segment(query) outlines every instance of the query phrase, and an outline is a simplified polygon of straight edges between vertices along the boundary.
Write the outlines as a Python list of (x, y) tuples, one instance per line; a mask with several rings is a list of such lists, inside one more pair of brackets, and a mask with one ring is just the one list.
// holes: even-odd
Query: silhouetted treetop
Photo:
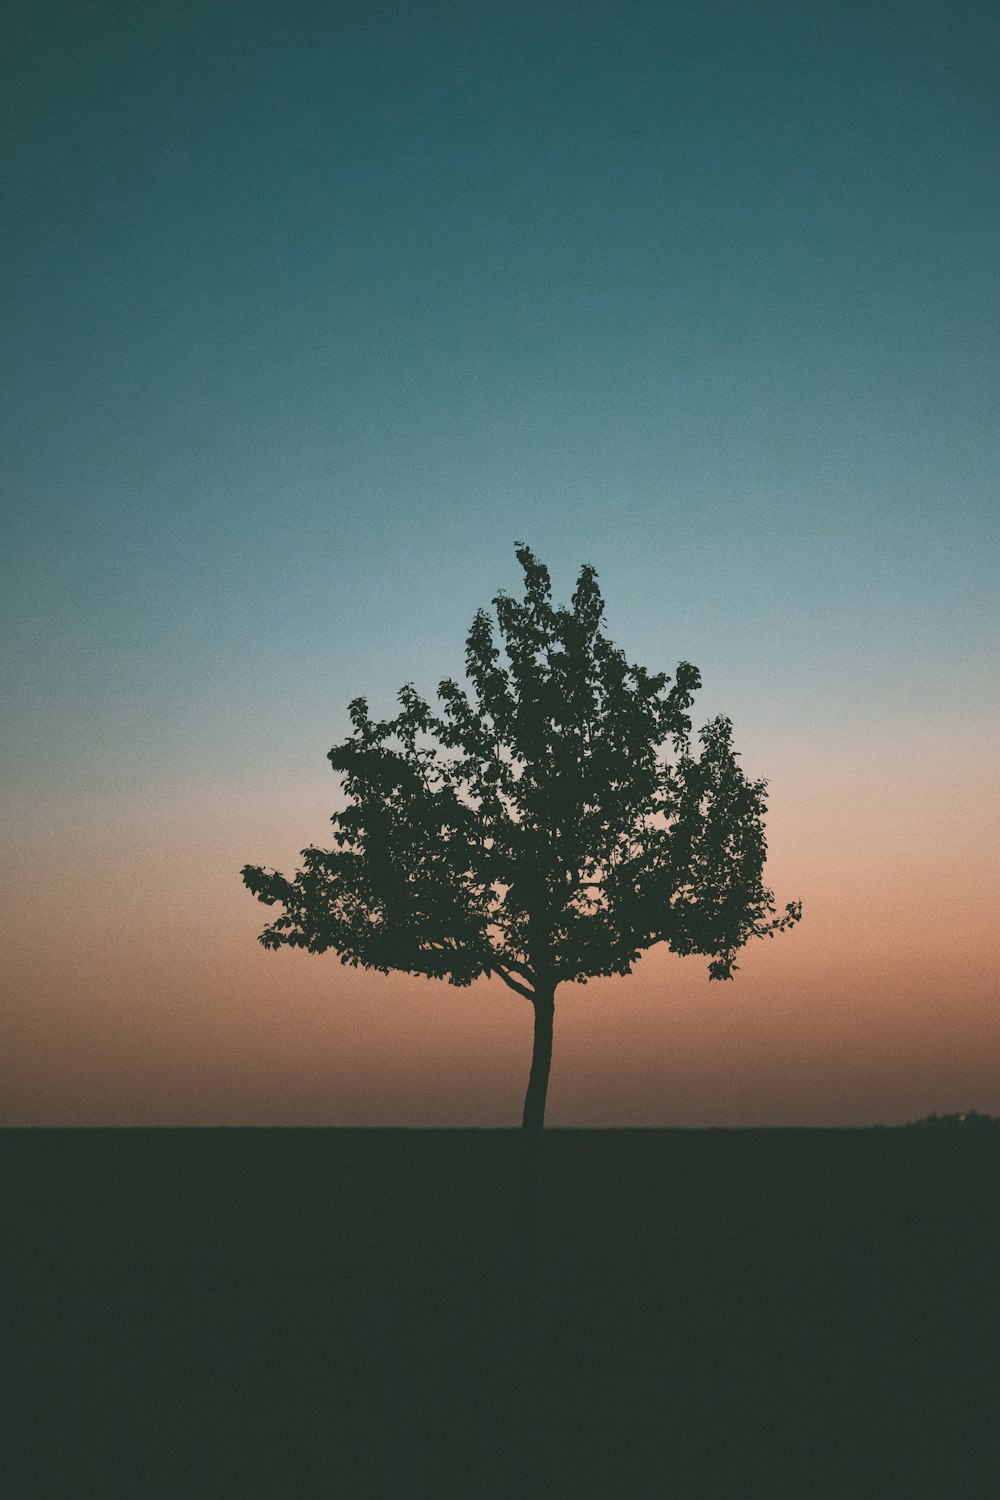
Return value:
[(441, 681), (433, 708), (410, 684), (400, 690), (395, 717), (374, 720), (363, 697), (350, 703), (351, 735), (328, 753), (347, 795), (347, 808), (333, 816), (333, 849), (307, 848), (294, 878), (248, 865), (241, 874), (260, 901), (284, 908), (259, 939), (269, 948), (284, 944), (338, 953), (342, 962), (388, 972), (395, 969), (465, 984), (492, 973), (532, 1000), (564, 981), (628, 972), (643, 951), (663, 941), (676, 953), (707, 955), (711, 979), (730, 978), (738, 949), (751, 937), (771, 936), (799, 919), (800, 905), (790, 902), (780, 916), (763, 881), (765, 782), (746, 779), (731, 744), (731, 722), (720, 717), (705, 725), (692, 749), (689, 710), (701, 679), (696, 668), (682, 661), (673, 678), (631, 664), (603, 631), (604, 604), (593, 567), (583, 566), (569, 607), (553, 605), (549, 573), (526, 546), (517, 546), (525, 596), (498, 595), (473, 621), (466, 643), (466, 682)]

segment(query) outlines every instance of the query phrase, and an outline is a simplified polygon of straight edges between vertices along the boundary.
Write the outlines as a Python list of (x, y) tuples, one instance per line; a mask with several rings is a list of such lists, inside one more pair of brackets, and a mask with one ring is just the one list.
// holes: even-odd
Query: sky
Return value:
[(652, 671), (693, 660), (703, 673), (696, 721), (728, 713), (747, 773), (769, 779), (769, 880), (779, 902), (803, 900), (801, 926), (746, 951), (733, 984), (708, 984), (703, 960), (652, 952), (631, 976), (560, 989), (548, 1121), (555, 1126), (863, 1126), (970, 1108), (1000, 1113), (997, 487), (1000, 374), (1000, 14), (984, 0), (797, 3), (761, 0), (468, 3), (266, 0), (224, 5), (8, 0), (0, 25), (0, 282), (2, 862), (7, 914), (0, 1044), (0, 1123), (8, 1125), (516, 1125), (530, 1061), (531, 1007), (494, 980), (463, 990), (255, 943), (266, 916), (238, 879), (245, 862), (294, 869), (303, 846), (326, 842), (339, 788), (326, 759), (359, 692), (386, 715), (405, 681), (427, 693), (460, 668), (473, 613), (520, 582), (513, 544), (530, 544), (567, 600), (583, 562), (597, 567), (612, 639)]

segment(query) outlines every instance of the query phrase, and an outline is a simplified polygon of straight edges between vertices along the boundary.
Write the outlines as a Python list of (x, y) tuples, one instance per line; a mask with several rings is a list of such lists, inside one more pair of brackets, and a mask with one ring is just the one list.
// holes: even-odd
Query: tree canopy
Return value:
[(801, 906), (790, 902), (780, 914), (764, 882), (766, 782), (746, 778), (733, 751), (730, 720), (720, 716), (705, 725), (692, 746), (690, 708), (701, 681), (696, 667), (682, 661), (673, 678), (631, 664), (603, 631), (604, 604), (593, 567), (583, 566), (569, 607), (553, 605), (550, 575), (527, 546), (517, 546), (525, 596), (496, 595), (491, 613), (477, 612), (466, 641), (466, 683), (444, 679), (433, 707), (411, 684), (400, 689), (395, 717), (374, 720), (364, 697), (349, 704), (352, 733), (328, 754), (342, 781), (348, 805), (333, 816), (333, 848), (307, 847), (294, 878), (247, 864), (241, 874), (247, 887), (262, 903), (284, 909), (259, 937), (265, 947), (297, 946), (382, 972), (399, 970), (464, 985), (493, 973), (530, 1000), (561, 982), (628, 973), (644, 951), (663, 942), (675, 953), (705, 955), (710, 979), (730, 979), (738, 950), (752, 937), (772, 936), (800, 918)]

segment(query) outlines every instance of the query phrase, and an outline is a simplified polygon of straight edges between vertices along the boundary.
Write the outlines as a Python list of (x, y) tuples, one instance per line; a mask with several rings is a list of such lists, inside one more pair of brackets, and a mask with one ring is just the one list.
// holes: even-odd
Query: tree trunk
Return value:
[(531, 1277), (534, 1273), (537, 1257), (539, 1198), (541, 1153), (545, 1107), (552, 1052), (554, 1005), (554, 986), (536, 991), (533, 1001), (534, 1013), (534, 1030), (531, 1069), (525, 1098), (521, 1132), (517, 1211), (518, 1256), (522, 1274)]

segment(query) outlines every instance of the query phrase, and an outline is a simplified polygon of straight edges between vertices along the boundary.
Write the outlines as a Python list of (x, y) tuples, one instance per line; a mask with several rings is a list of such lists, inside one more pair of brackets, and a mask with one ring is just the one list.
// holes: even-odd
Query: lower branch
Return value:
[(498, 966), (493, 969), (508, 987), (521, 996), (534, 1002), (535, 996), (534, 992), (525, 985), (514, 979), (505, 969)]

